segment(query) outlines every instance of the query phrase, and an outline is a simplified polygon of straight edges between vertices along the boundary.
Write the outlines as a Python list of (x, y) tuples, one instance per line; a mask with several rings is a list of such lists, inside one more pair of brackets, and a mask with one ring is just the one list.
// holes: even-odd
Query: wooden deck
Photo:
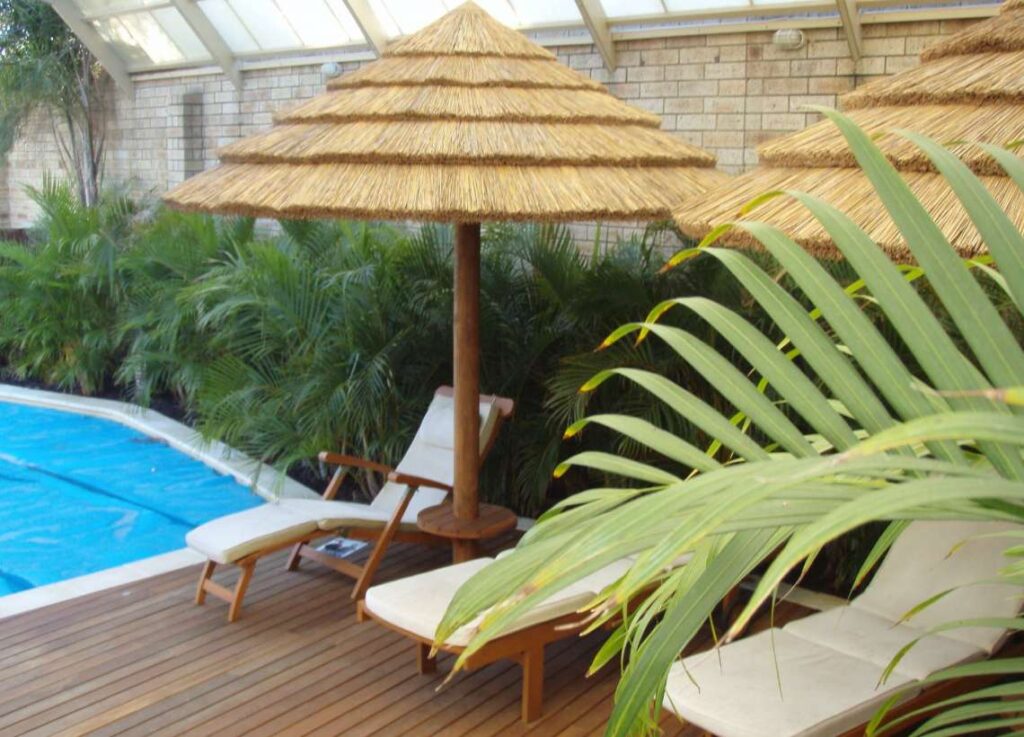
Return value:
[[(357, 624), (349, 597), (350, 581), (308, 562), (299, 573), (286, 573), (283, 554), (260, 563), (239, 622), (227, 625), (225, 604), (212, 599), (202, 608), (191, 604), (199, 568), (175, 572), (0, 621), (0, 736), (89, 735), (313, 737), (376, 735), (462, 735), (511, 737), (522, 734), (573, 737), (602, 734), (615, 682), (614, 668), (587, 680), (583, 675), (600, 638), (568, 641), (549, 649), (544, 718), (527, 726), (519, 721), (520, 671), (516, 664), (501, 663), (461, 676), (437, 692), (451, 661), (443, 656), (437, 676), (417, 675), (413, 647), (399, 636), (371, 623)], [(378, 581), (437, 565), (444, 561), (444, 553), (397, 545), (389, 555)], [(690, 734), (668, 715), (663, 720), (665, 735)]]

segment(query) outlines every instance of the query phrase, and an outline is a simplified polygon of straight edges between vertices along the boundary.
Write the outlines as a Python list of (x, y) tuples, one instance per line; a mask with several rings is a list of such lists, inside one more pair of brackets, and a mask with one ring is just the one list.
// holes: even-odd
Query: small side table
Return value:
[(478, 517), (473, 520), (463, 520), (455, 517), (452, 504), (447, 503), (423, 509), (417, 517), (417, 526), (424, 532), (452, 540), (454, 563), (463, 562), (479, 557), (479, 541), (498, 536), (514, 528), (517, 523), (517, 517), (513, 511), (501, 506), (489, 504), (480, 504)]

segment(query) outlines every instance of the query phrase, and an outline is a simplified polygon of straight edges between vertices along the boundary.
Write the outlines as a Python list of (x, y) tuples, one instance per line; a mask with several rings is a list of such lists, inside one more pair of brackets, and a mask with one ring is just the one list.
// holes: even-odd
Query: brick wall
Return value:
[[(802, 107), (811, 104), (836, 106), (838, 96), (879, 75), (895, 73), (917, 63), (917, 55), (925, 45), (963, 27), (965, 21), (880, 24), (864, 25), (864, 56), (854, 64), (839, 29), (808, 29), (805, 47), (790, 52), (771, 45), (771, 32), (718, 34), (620, 42), (617, 48), (619, 68), (608, 73), (593, 46), (555, 48), (560, 60), (602, 82), (619, 98), (662, 115), (665, 129), (717, 155), (721, 169), (735, 174), (756, 164), (756, 147), (765, 140), (805, 127), (818, 117)], [(136, 194), (155, 196), (202, 168), (214, 165), (218, 147), (270, 126), (274, 111), (294, 100), (305, 99), (321, 91), (325, 82), (318, 65), (245, 71), (243, 89), (238, 91), (221, 75), (139, 79), (131, 99), (120, 93), (115, 102), (116, 111), (108, 136), (106, 181), (127, 183)], [(7, 210), (12, 227), (30, 223), (34, 210), (22, 191), (24, 185), (38, 183), (45, 172), (58, 170), (59, 162), (48, 125), (37, 125), (11, 153), (6, 178), (0, 168), (0, 219)], [(579, 237), (590, 241), (594, 230), (583, 228)]]

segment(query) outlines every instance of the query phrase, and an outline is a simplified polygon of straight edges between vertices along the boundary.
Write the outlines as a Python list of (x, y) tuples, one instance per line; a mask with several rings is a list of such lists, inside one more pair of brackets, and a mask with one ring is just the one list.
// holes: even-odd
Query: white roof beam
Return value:
[(231, 81), (237, 91), (242, 89), (242, 78), (241, 71), (233, 52), (202, 10), (194, 0), (172, 0), (171, 5), (179, 12), (210, 54), (215, 63), (219, 66)]
[(851, 58), (857, 62), (862, 56), (862, 31), (859, 12), (856, 0), (836, 0), (837, 8), (842, 22), (842, 26), (849, 47)]
[(70, 0), (46, 0), (80, 40), (89, 51), (99, 62), (119, 87), (130, 95), (132, 91), (132, 81), (127, 67), (122, 59), (106, 41), (101, 37), (92, 24), (85, 20), (77, 6)]
[(367, 0), (344, 0), (345, 5), (356, 22), (368, 43), (379, 58), (382, 54), (387, 45), (387, 38), (377, 17)]
[(603, 8), (599, 0), (576, 0), (576, 4), (584, 22), (608, 70), (613, 72), (617, 65), (617, 60), (615, 47), (608, 21)]

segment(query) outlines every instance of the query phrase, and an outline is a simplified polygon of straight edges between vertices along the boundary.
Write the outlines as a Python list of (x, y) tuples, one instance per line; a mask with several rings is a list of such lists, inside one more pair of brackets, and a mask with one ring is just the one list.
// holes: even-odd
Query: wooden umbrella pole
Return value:
[[(479, 223), (460, 223), (455, 226), (454, 342), (455, 435), (454, 513), (457, 520), (472, 521), (477, 519), (479, 512), (478, 492), (480, 427), (479, 408), (479, 308), (481, 227)], [(453, 552), (456, 563), (477, 557), (478, 547), (476, 540), (454, 540)]]

